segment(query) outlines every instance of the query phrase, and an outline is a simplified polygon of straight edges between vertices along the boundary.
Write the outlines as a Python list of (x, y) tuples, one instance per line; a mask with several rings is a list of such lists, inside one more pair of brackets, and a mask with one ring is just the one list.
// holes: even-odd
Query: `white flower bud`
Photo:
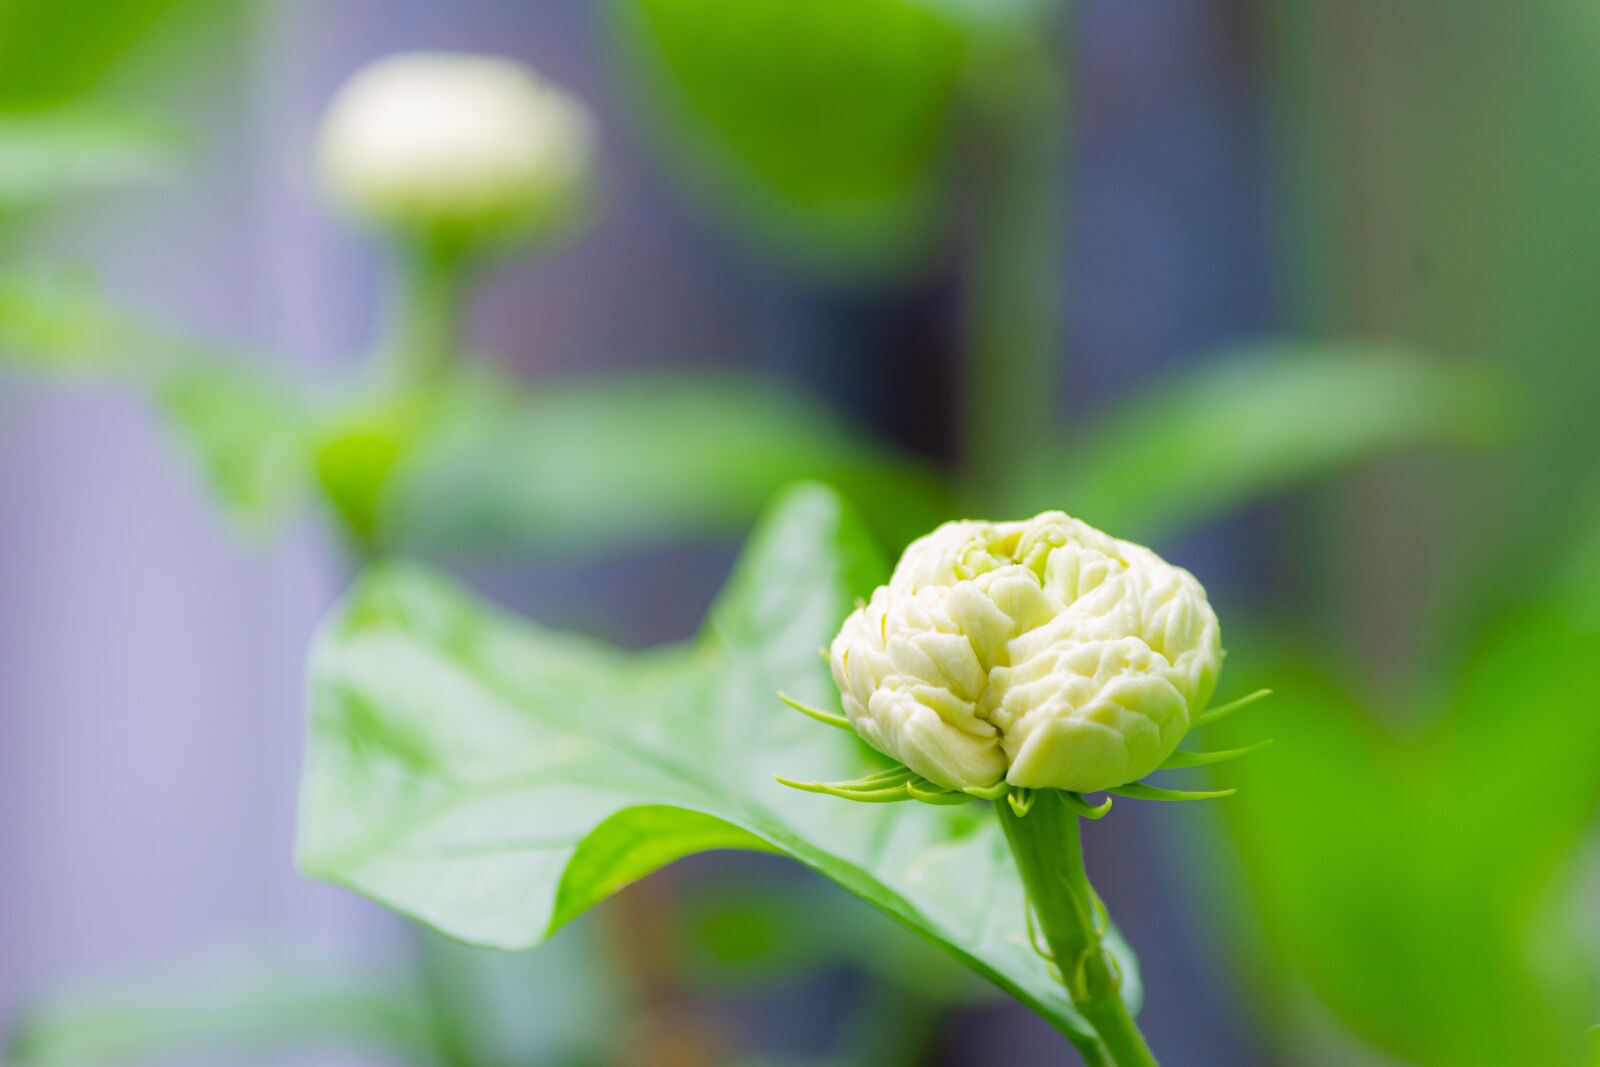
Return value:
[(464, 238), (527, 234), (568, 213), (589, 173), (592, 136), (588, 118), (578, 102), (541, 81), (515, 62), (493, 57), (439, 53), (409, 53), (384, 58), (357, 72), (337, 93), (324, 116), (319, 141), (319, 168), (329, 195), (355, 215), (384, 226)]
[(866, 742), (931, 781), (952, 789), (993, 786), (1003, 779), (1015, 787), (1097, 791), (1129, 783), (1153, 771), (1172, 753), (1210, 697), (1222, 663), (1219, 622), (1196, 578), (1141, 546), (1118, 540), (1058, 511), (1023, 522), (952, 521), (908, 546), (887, 584), (847, 618), (830, 649), (830, 661), (849, 721)]

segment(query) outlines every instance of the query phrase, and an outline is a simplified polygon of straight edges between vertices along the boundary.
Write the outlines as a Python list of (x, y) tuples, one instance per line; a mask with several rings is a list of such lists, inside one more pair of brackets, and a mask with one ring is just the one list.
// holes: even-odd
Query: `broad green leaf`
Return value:
[(732, 215), (787, 250), (840, 265), (854, 260), (900, 260), (931, 223), (966, 41), (955, 17), (913, 0), (855, 0), (847, 5), (797, 0), (748, 0), (734, 5), (712, 0), (613, 0), (611, 26), (664, 150), (699, 183), (721, 217)]
[[(308, 874), (347, 886), (470, 943), (509, 949), (528, 948), (604, 897), (680, 857), (712, 849), (754, 849), (788, 855), (911, 926), (1045, 1016), (1072, 1040), (1087, 1042), (1089, 1031), (1028, 941), (1021, 886), (989, 807), (865, 806), (783, 789), (773, 776), (836, 777), (873, 766), (875, 759), (855, 738), (821, 727), (778, 703), (779, 690), (813, 703), (827, 699), (832, 686), (819, 652), (855, 598), (883, 577), (883, 566), (832, 492), (807, 486), (788, 493), (757, 533), (696, 642), (635, 655), (517, 621), (416, 570), (390, 566), (371, 571), (316, 641), (311, 668), (310, 736), (302, 795), (298, 861)], [(1119, 945), (1130, 1001), (1139, 997), (1132, 957)]]
[(212, 491), (232, 520), (251, 533), (271, 528), (295, 505), (309, 483), (309, 406), (293, 386), (257, 360), (233, 358), (172, 335), (120, 311), (83, 280), (0, 277), (0, 369), (10, 366), (41, 376), (112, 383), (132, 389), (157, 406), (200, 466)]
[(1225, 808), (1245, 865), (1252, 919), (1281, 960), (1305, 977), (1319, 997), (1359, 1035), (1390, 1052), (1427, 1067), (1490, 1067), (1511, 1062), (1572, 1063), (1572, 1042), (1590, 1008), (1588, 991), (1599, 976), (1570, 933), (1542, 934), (1563, 910), (1567, 869), (1600, 810), (1600, 718), (1594, 714), (1594, 693), (1600, 690), (1600, 659), (1593, 654), (1600, 631), (1575, 623), (1573, 613), (1547, 604), (1502, 621), (1469, 649), (1454, 687), (1419, 718), (1430, 725), (1420, 732), (1399, 732), (1320, 669), (1293, 658), (1246, 669), (1273, 684), (1271, 757), (1229, 764), (1218, 776), (1240, 791)]
[(383, 1053), (420, 1067), (440, 1062), (432, 1018), (420, 991), (404, 980), (324, 959), (296, 958), (280, 953), (252, 953), (164, 968), (160, 973), (68, 987), (24, 1004), (13, 1019), (4, 1061), (12, 1067), (111, 1067), (183, 1057), (225, 1058), (272, 1052), (301, 1052), (339, 1048)]
[(23, 211), (90, 194), (159, 184), (173, 177), (175, 160), (179, 153), (176, 137), (160, 126), (138, 118), (78, 107), (36, 112), (0, 113), (0, 211)]
[(1097, 525), (1142, 540), (1154, 540), (1171, 531), (1224, 512), (1250, 500), (1397, 446), (1421, 443), (1480, 441), (1495, 434), (1504, 415), (1494, 384), (1482, 372), (1429, 360), (1401, 350), (1341, 345), (1271, 345), (1223, 357), (1133, 400), (1082, 435), (1065, 455), (1044, 452), (1023, 475), (1021, 512), (1059, 506)]
[(78, 96), (100, 79), (177, 9), (200, 6), (192, 0), (96, 0), (94, 4), (61, 3), (56, 0), (6, 0), (0, 7), (0, 100), (7, 104), (31, 106)]
[(395, 474), (392, 494), (376, 516), (387, 542), (432, 555), (477, 550), (580, 548), (588, 552), (618, 544), (745, 529), (779, 488), (800, 479), (821, 479), (841, 489), (867, 513), (874, 530), (892, 543), (904, 543), (947, 516), (948, 500), (930, 471), (851, 430), (819, 405), (775, 386), (732, 375), (657, 375), (533, 383), (525, 388), (484, 381), (469, 384), (437, 412), (435, 425)]

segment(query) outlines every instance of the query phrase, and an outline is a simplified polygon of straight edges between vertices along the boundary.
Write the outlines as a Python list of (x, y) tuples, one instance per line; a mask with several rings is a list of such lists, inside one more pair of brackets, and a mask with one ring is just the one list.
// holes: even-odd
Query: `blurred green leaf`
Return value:
[(856, 965), (875, 978), (929, 1003), (942, 1004), (993, 996), (993, 986), (978, 981), (925, 941), (834, 887), (785, 881), (753, 887), (747, 884), (698, 886), (678, 903), (675, 912), (680, 943), (674, 951), (696, 985), (745, 991), (756, 985), (787, 981), (827, 966)]
[[(353, 401), (336, 407), (321, 420), (313, 441), (315, 475), (329, 509), (356, 546), (367, 551), (393, 547), (392, 542), (412, 534), (408, 517), (391, 524), (385, 514), (391, 497), (408, 483), (396, 484), (395, 473), (408, 463), (416, 463), (418, 450), (430, 441), (441, 411), (452, 404), (436, 393), (404, 390), (357, 396)], [(480, 413), (474, 404), (456, 405), (456, 413), (464, 426), (479, 427)], [(493, 446), (485, 441), (467, 446), (463, 457), (490, 464), (491, 457), (475, 450)], [(460, 489), (446, 473), (440, 492), (447, 494)], [(422, 511), (422, 530), (428, 529), (427, 510)], [(498, 473), (490, 475), (492, 485), (498, 485)], [(480, 414), (487, 418), (488, 407)]]
[(324, 960), (291, 959), (278, 952), (206, 961), (164, 973), (67, 988), (23, 1006), (11, 1031), (5, 1062), (12, 1067), (108, 1067), (180, 1057), (227, 1057), (250, 1053), (301, 1052), (335, 1047), (385, 1053), (409, 1063), (427, 1065), (439, 1062), (429, 1009), (416, 990), (401, 980)]
[(1245, 866), (1255, 921), (1275, 954), (1305, 976), (1318, 996), (1357, 1033), (1387, 1051), (1428, 1067), (1493, 1067), (1509, 1063), (1575, 1064), (1573, 1041), (1590, 1014), (1596, 976), (1580, 945), (1567, 935), (1541, 936), (1546, 916), (1558, 911), (1575, 848), (1591, 830), (1600, 807), (1600, 660), (1592, 607), (1600, 586), (1566, 583), (1539, 604), (1501, 619), (1463, 653), (1451, 688), (1431, 701), (1426, 728), (1406, 734), (1384, 726), (1344, 683), (1293, 654), (1246, 669), (1279, 692), (1270, 730), (1279, 740), (1269, 755), (1235, 764), (1219, 776), (1240, 791), (1226, 808)]
[(336, 402), (312, 400), (260, 362), (229, 358), (127, 315), (81, 277), (0, 277), (0, 362), (38, 375), (127, 385), (155, 402), (199, 460), (220, 502), (252, 532), (272, 528), (304, 495), (314, 477), (337, 519), (359, 547), (441, 555), (517, 549), (598, 551), (624, 544), (743, 529), (781, 486), (802, 478), (825, 479), (862, 503), (877, 531), (899, 544), (946, 517), (951, 505), (932, 471), (852, 431), (819, 405), (760, 382), (733, 376), (653, 375), (526, 385), (483, 374), (464, 374), (444, 387), (422, 391), (368, 390)]
[(435, 424), (397, 474), (380, 519), (391, 543), (426, 553), (516, 549), (541, 552), (575, 546), (589, 552), (629, 542), (667, 539), (709, 531), (734, 532), (746, 528), (781, 486), (806, 478), (827, 481), (862, 506), (875, 530), (894, 543), (903, 543), (947, 516), (949, 501), (932, 472), (850, 430), (821, 406), (757, 381), (730, 375), (654, 375), (514, 385), (481, 380), (444, 401)]
[(192, 342), (174, 337), (116, 309), (83, 279), (9, 277), (0, 278), (0, 370), (9, 365), (37, 375), (106, 382), (132, 388), (156, 405), (197, 460), (213, 492), (231, 519), (251, 533), (270, 529), (286, 515), (303, 494), (309, 478), (309, 405), (294, 388), (259, 362), (225, 357)]
[[(390, 567), (370, 572), (316, 643), (311, 671), (312, 707), (300, 825), (299, 860), (307, 874), (346, 885), (468, 942), (507, 949), (530, 948), (592, 904), (682, 856), (719, 847), (780, 852), (827, 876), (937, 943), (1032, 1007), (1077, 1043), (1094, 1039), (1027, 940), (1022, 889), (988, 805), (892, 811), (785, 791), (772, 776), (833, 777), (875, 764), (873, 755), (855, 739), (821, 728), (777, 703), (779, 689), (818, 702), (832, 687), (818, 651), (853, 600), (883, 576), (883, 566), (833, 493), (804, 487), (787, 495), (757, 533), (697, 642), (637, 656), (507, 619), (423, 573)], [(1130, 1000), (1139, 997), (1132, 958), (1119, 946)]]
[(932, 221), (965, 42), (955, 16), (914, 0), (853, 0), (849, 5), (796, 0), (612, 0), (612, 22), (621, 52), (639, 84), (637, 95), (659, 128), (658, 144), (702, 184), (708, 201), (788, 248), (832, 263), (899, 258)]
[(144, 385), (175, 369), (187, 358), (182, 343), (110, 303), (93, 281), (84, 274), (61, 272), (49, 276), (15, 273), (0, 276), (0, 366), (18, 367), (35, 374), (117, 379)]
[(239, 361), (196, 362), (166, 378), (157, 396), (170, 422), (196, 455), (215, 496), (231, 519), (251, 533), (273, 530), (304, 496), (307, 480), (306, 405), (287, 385), (258, 366)]
[(1265, 346), (1222, 357), (1138, 397), (1078, 438), (1065, 456), (1045, 452), (1023, 476), (1021, 512), (1061, 506), (1095, 524), (1143, 540), (1152, 540), (1261, 496), (1391, 448), (1417, 443), (1472, 442), (1490, 439), (1505, 423), (1502, 385), (1479, 371), (1430, 360), (1402, 350), (1344, 345), (1291, 344)]
[(82, 107), (72, 107), (39, 112), (0, 113), (0, 211), (26, 210), (90, 194), (158, 184), (173, 177), (180, 144), (172, 132), (145, 119)]
[[(36, 106), (77, 96), (97, 83), (129, 52), (178, 9), (202, 7), (196, 0), (96, 0), (92, 3), (63, 3), (58, 0), (5, 0), (0, 5), (0, 104)], [(218, 0), (206, 0), (214, 7)]]

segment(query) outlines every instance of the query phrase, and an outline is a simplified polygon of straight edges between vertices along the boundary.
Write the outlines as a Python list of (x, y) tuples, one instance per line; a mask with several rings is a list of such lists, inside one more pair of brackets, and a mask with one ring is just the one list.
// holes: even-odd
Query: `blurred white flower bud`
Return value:
[(325, 113), (319, 139), (319, 166), (324, 187), (335, 201), (360, 218), (388, 227), (465, 240), (530, 235), (567, 215), (582, 191), (590, 170), (592, 137), (589, 119), (579, 103), (513, 61), (494, 57), (440, 53), (411, 53), (390, 56), (361, 69), (339, 90)]
[(1141, 546), (1118, 540), (1057, 511), (1021, 523), (949, 522), (908, 547), (888, 583), (846, 619), (829, 655), (850, 723), (869, 744), (931, 781), (953, 789), (991, 786), (1003, 780), (1015, 787), (1097, 791), (1132, 782), (1154, 770), (1172, 753), (1210, 697), (1223, 661), (1218, 620), (1196, 578)]

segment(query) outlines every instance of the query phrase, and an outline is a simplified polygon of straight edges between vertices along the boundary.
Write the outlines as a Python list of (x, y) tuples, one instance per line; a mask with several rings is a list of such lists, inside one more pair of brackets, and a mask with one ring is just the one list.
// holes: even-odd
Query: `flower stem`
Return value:
[(1107, 921), (1105, 909), (1089, 882), (1083, 860), (1077, 815), (1070, 808), (1057, 790), (1039, 790), (1025, 816), (1018, 816), (1009, 803), (999, 801), (995, 806), (1019, 869), (1039, 932), (1055, 962), (1073, 1003), (1099, 1036), (1109, 1063), (1118, 1067), (1157, 1067), (1157, 1063), (1121, 997), (1121, 975), (1104, 944)]
[(419, 238), (404, 242), (399, 250), (398, 274), (389, 343), (392, 381), (403, 386), (424, 386), (434, 384), (455, 360), (459, 349), (468, 266), (465, 250), (456, 242)]

